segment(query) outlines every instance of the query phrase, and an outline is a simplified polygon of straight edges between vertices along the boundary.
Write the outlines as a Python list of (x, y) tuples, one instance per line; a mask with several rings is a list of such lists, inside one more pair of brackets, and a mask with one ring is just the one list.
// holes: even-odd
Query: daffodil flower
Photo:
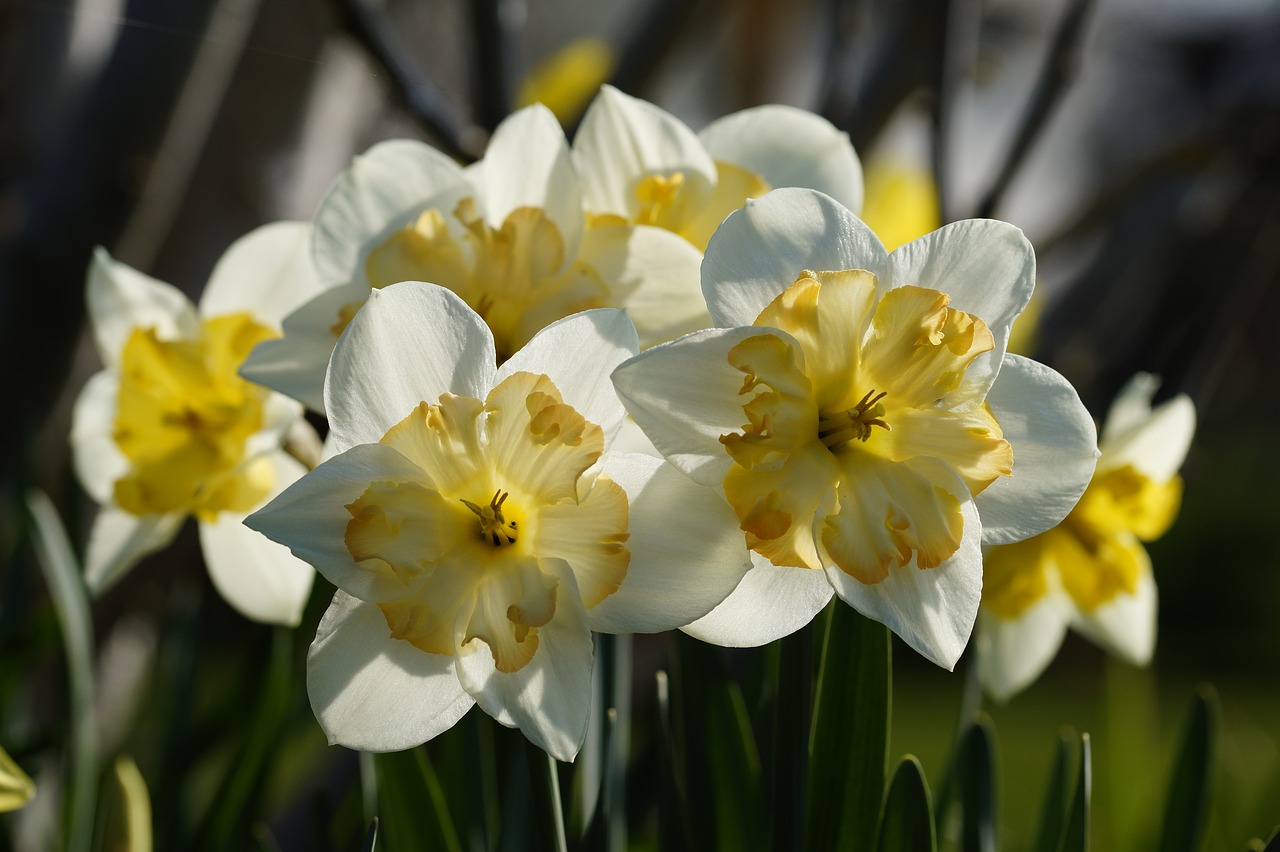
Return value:
[(201, 545), (212, 581), (224, 598), (246, 617), (264, 622), (297, 624), (314, 574), (281, 547), (242, 526), (242, 519), (300, 476), (305, 468), (281, 448), (292, 430), (307, 429), (298, 403), (242, 379), (236, 372), (255, 343), (279, 335), (280, 317), (318, 290), (305, 253), (308, 226), (298, 223), (277, 223), (256, 230), (232, 245), (216, 266), (197, 309), (179, 290), (121, 264), (99, 248), (88, 272), (87, 298), (94, 338), (105, 369), (90, 379), (75, 405), (71, 440), (77, 472), (87, 492), (101, 505), (87, 544), (86, 582), (98, 594), (117, 581), (144, 556), (169, 544), (189, 515), (198, 520)]
[(1002, 222), (956, 222), (888, 254), (870, 229), (837, 201), (814, 191), (784, 188), (752, 202), (726, 220), (709, 245), (702, 269), (704, 294), (718, 326), (643, 352), (612, 374), (629, 412), (669, 461), (700, 483), (724, 489), (754, 566), (727, 601), (685, 631), (713, 643), (734, 646), (762, 644), (798, 630), (836, 594), (857, 610), (887, 624), (923, 656), (952, 668), (972, 630), (982, 586), (982, 545), (1024, 539), (1061, 521), (1082, 492), (1096, 461), (1095, 428), (1071, 386), (1048, 367), (1005, 353), (1010, 325), (1031, 296), (1035, 255), (1020, 231)]
[(622, 222), (657, 226), (680, 234), (701, 252), (725, 217), (742, 206), (744, 201), (780, 187), (806, 187), (823, 191), (857, 212), (864, 198), (861, 166), (847, 135), (816, 114), (780, 104), (755, 107), (720, 118), (696, 134), (680, 120), (656, 106), (606, 85), (589, 108), (574, 141), (573, 154), (582, 176), (583, 203), (594, 228)]
[(329, 368), (325, 394), (336, 454), (246, 521), (309, 562), (339, 588), (308, 655), (308, 687), (313, 710), (331, 742), (369, 751), (399, 750), (419, 744), (450, 728), (473, 704), (563, 761), (574, 758), (585, 736), (590, 698), (593, 632), (649, 632), (671, 629), (702, 616), (732, 591), (750, 565), (730, 524), (734, 515), (722, 497), (654, 458), (608, 450), (625, 414), (607, 379), (612, 369), (638, 349), (635, 328), (619, 310), (593, 310), (552, 323), (498, 367), (491, 328), (454, 293), (428, 283), (406, 282), (375, 291), (339, 340)]
[(22, 808), (33, 798), (36, 792), (35, 785), (30, 778), (12, 759), (4, 749), (0, 747), (0, 812), (7, 812)]
[(1188, 451), (1195, 427), (1195, 407), (1186, 395), (1178, 395), (1153, 409), (1150, 403), (1159, 382), (1150, 374), (1138, 374), (1120, 391), (1104, 423), (1096, 472), (1080, 501), (1060, 525), (1028, 540), (991, 549), (986, 556), (986, 574), (978, 632), (980, 669), (986, 691), (1002, 701), (1031, 684), (1054, 658), (1069, 626), (1131, 664), (1148, 664), (1155, 646), (1157, 597), (1150, 559), (1141, 542), (1161, 537), (1174, 520), (1180, 503), (1181, 480), (1177, 473)]
[(329, 289), (284, 320), (284, 338), (263, 343), (245, 364), (245, 375), (322, 411), (324, 369), (337, 338), (372, 290), (405, 280), (431, 281), (454, 292), (487, 321), (500, 358), (508, 358), (545, 325), (583, 309), (627, 306), (645, 339), (668, 339), (700, 325), (704, 310), (696, 290), (700, 254), (676, 236), (659, 228), (635, 227), (584, 230), (581, 190), (564, 133), (549, 110), (537, 105), (516, 111), (496, 129), (483, 160), (465, 169), (425, 144), (406, 140), (385, 141), (358, 158), (329, 190), (316, 215), (313, 254), (318, 276)]

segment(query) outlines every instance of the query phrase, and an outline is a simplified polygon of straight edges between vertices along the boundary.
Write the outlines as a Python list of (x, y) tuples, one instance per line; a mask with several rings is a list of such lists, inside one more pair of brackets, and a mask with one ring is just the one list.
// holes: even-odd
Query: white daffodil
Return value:
[(695, 636), (722, 645), (758, 645), (788, 634), (806, 624), (836, 594), (861, 612), (892, 627), (910, 645), (941, 666), (953, 667), (972, 631), (982, 584), (982, 545), (1023, 539), (1050, 527), (1067, 514), (1087, 483), (1096, 459), (1095, 428), (1071, 386), (1048, 367), (1005, 353), (1010, 325), (1029, 299), (1034, 282), (1034, 254), (1020, 231), (1004, 223), (978, 220), (954, 223), (888, 254), (868, 227), (835, 200), (814, 191), (784, 188), (751, 203), (727, 219), (709, 244), (702, 270), (704, 294), (718, 326), (639, 354), (612, 375), (629, 412), (670, 462), (701, 483), (723, 488), (751, 551), (753, 569), (723, 605), (685, 629)]
[(1104, 423), (1096, 472), (1080, 501), (1061, 524), (1028, 540), (991, 549), (986, 556), (986, 573), (978, 631), (980, 669), (985, 688), (994, 698), (1005, 700), (1033, 682), (1057, 654), (1068, 625), (1130, 664), (1148, 664), (1155, 646), (1157, 597), (1150, 559), (1141, 542), (1159, 538), (1173, 522), (1181, 500), (1181, 480), (1177, 473), (1187, 454), (1195, 427), (1195, 409), (1189, 398), (1181, 394), (1152, 409), (1151, 402), (1159, 380), (1148, 374), (1138, 374), (1120, 391)]
[(209, 574), (222, 596), (246, 617), (264, 622), (297, 624), (314, 574), (284, 549), (242, 526), (242, 519), (300, 476), (305, 468), (280, 448), (292, 430), (307, 429), (298, 403), (239, 378), (237, 368), (255, 344), (280, 334), (280, 317), (318, 290), (306, 256), (308, 226), (300, 223), (278, 223), (260, 228), (233, 244), (216, 266), (197, 309), (179, 290), (119, 263), (99, 248), (88, 272), (87, 300), (96, 346), (106, 368), (91, 378), (76, 402), (71, 439), (76, 469), (87, 492), (101, 504), (87, 547), (86, 582), (96, 594), (113, 584), (144, 556), (170, 543), (187, 516), (195, 516)]
[(696, 134), (676, 117), (656, 106), (605, 85), (589, 108), (574, 141), (573, 154), (582, 176), (583, 202), (592, 227), (605, 227), (622, 222), (656, 226), (678, 233), (701, 251), (723, 219), (749, 199), (780, 187), (805, 187), (825, 192), (852, 210), (860, 210), (863, 197), (862, 167), (847, 135), (816, 114), (788, 106), (768, 105), (744, 110), (717, 120)]
[(449, 728), (474, 704), (561, 760), (573, 759), (586, 733), (592, 665), (592, 632), (650, 632), (673, 628), (706, 614), (734, 588), (749, 566), (723, 499), (655, 458), (608, 451), (625, 413), (608, 382), (609, 371), (637, 350), (636, 330), (621, 310), (594, 310), (552, 323), (498, 367), (490, 327), (452, 292), (428, 283), (408, 282), (375, 291), (337, 342), (324, 391), (336, 454), (247, 521), (309, 562), (339, 587), (308, 655), (308, 688), (314, 712), (331, 742), (369, 751), (399, 750), (420, 744)]
[(404, 140), (381, 143), (358, 158), (330, 189), (316, 214), (313, 253), (318, 275), (330, 288), (284, 320), (284, 338), (260, 345), (247, 362), (243, 374), (322, 411), (324, 369), (338, 336), (373, 290), (404, 280), (429, 281), (453, 291), (486, 320), (493, 333), (499, 358), (506, 359), (549, 322), (588, 308), (627, 306), (646, 340), (667, 339), (700, 326), (704, 311), (696, 286), (701, 255), (683, 240), (659, 228), (625, 226), (585, 230), (580, 185), (562, 129), (548, 109), (535, 105), (514, 113), (496, 129), (483, 160), (465, 169), (425, 144)]

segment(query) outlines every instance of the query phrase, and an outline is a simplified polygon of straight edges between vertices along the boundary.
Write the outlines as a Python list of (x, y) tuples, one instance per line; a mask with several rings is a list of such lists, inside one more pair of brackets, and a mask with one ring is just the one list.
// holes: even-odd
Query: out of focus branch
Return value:
[(1061, 97), (1076, 75), (1082, 53), (1084, 26), (1094, 0), (1071, 0), (1052, 41), (1026, 110), (1011, 147), (991, 187), (977, 208), (976, 215), (981, 218), (990, 218), (1027, 155), (1040, 134)]
[(652, 0), (642, 14), (639, 20), (631, 29), (631, 37), (620, 47), (618, 63), (610, 83), (625, 92), (636, 93), (644, 88), (669, 54), (677, 39), (678, 33), (691, 18), (699, 3), (694, 0)]
[(390, 78), (397, 98), (414, 119), (432, 136), (441, 150), (459, 160), (470, 162), (478, 157), (470, 138), (477, 135), (459, 119), (456, 111), (433, 82), (422, 71), (381, 12), (367, 0), (336, 0), (345, 30), (362, 45)]
[(511, 110), (513, 100), (512, 67), (514, 40), (511, 36), (510, 27), (503, 14), (504, 0), (472, 0), (467, 5), (469, 10), (472, 36), (472, 61), (475, 83), (476, 115), (481, 125), (491, 132)]

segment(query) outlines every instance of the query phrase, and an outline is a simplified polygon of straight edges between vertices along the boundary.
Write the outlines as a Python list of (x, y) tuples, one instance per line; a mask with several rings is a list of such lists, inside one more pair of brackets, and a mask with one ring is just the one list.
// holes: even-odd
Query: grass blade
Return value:
[(888, 629), (838, 601), (828, 609), (820, 663), (813, 721), (809, 743), (810, 758), (808, 791), (807, 848), (811, 850), (859, 850), (869, 848), (874, 841), (880, 804), (885, 786), (891, 700), (891, 648)]
[(423, 747), (418, 747), (407, 751), (378, 754), (374, 756), (379, 800), (378, 834), (382, 836), (379, 845), (392, 852), (410, 852), (427, 849), (445, 852), (461, 852), (461, 846), (438, 779)]
[(1091, 747), (1089, 734), (1081, 734), (1079, 765), (1077, 781), (1067, 825), (1061, 848), (1062, 852), (1085, 852), (1089, 849), (1090, 819), (1092, 784)]
[(33, 541), (58, 616), (67, 656), (69, 680), (70, 717), (72, 721), (71, 744), (70, 820), (66, 846), (67, 852), (88, 852), (93, 837), (98, 777), (96, 720), (94, 715), (93, 630), (87, 592), (80, 569), (62, 524), (53, 505), (43, 492), (31, 490), (26, 497), (35, 535)]
[(1076, 768), (1073, 764), (1073, 756), (1079, 739), (1073, 730), (1067, 729), (1060, 735), (1045, 792), (1035, 843), (1033, 847), (1034, 852), (1057, 852), (1061, 849), (1071, 803), (1070, 799)]
[(1163, 852), (1193, 852), (1200, 847), (1208, 823), (1213, 783), (1218, 722), (1218, 704), (1216, 693), (1208, 685), (1201, 687), (1194, 699), (1181, 747), (1169, 784), (1164, 821), (1159, 849)]
[(996, 852), (994, 734), (986, 717), (980, 717), (962, 735), (957, 754), (956, 781), (958, 785), (963, 816), (961, 848), (966, 852)]
[(884, 804), (876, 849), (880, 852), (933, 852), (936, 848), (933, 814), (928, 787), (918, 760), (910, 755), (902, 759), (894, 774)]

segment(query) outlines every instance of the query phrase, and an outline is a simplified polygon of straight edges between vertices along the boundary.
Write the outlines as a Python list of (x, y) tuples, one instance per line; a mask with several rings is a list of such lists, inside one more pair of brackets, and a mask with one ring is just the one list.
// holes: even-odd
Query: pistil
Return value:
[(483, 507), (464, 499), (460, 501), (480, 518), (481, 536), (490, 540), (495, 547), (513, 544), (517, 541), (517, 521), (505, 521), (502, 511), (502, 505), (510, 494), (499, 489), (495, 493), (489, 504)]
[(880, 427), (888, 431), (891, 427), (883, 418), (887, 410), (881, 401), (885, 397), (887, 392), (877, 394), (872, 388), (854, 408), (831, 414), (820, 415), (818, 426), (818, 436), (826, 447), (833, 450), (854, 440), (866, 442), (872, 434), (872, 427)]

